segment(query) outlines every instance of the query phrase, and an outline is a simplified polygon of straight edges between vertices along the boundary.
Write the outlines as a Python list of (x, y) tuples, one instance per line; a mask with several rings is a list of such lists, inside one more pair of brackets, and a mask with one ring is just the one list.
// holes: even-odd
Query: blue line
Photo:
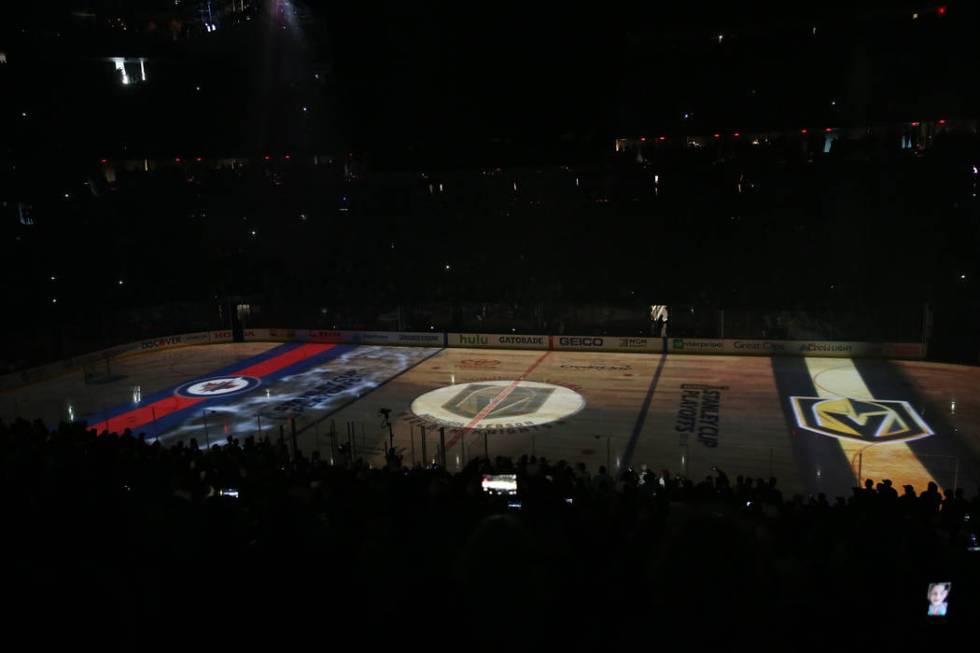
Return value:
[(357, 348), (357, 345), (338, 345), (330, 349), (307, 358), (262, 377), (262, 383), (249, 391), (244, 393), (230, 395), (226, 397), (218, 396), (162, 417), (154, 424), (148, 424), (141, 428), (142, 431), (152, 431), (156, 434), (166, 435), (168, 431), (175, 428), (185, 421), (213, 407), (231, 404), (248, 396), (262, 388), (275, 383), (284, 378), (310, 368), (325, 364)]
[(667, 357), (667, 351), (665, 347), (650, 384), (645, 398), (635, 424), (630, 438), (624, 451), (622, 459), (622, 468), (628, 469), (630, 465), (635, 448), (644, 423), (653, 397), (665, 364)]
[(288, 343), (274, 347), (257, 355), (236, 362), (203, 375), (198, 376), (141, 397), (139, 404), (126, 403), (85, 416), (81, 421), (85, 421), (92, 426), (125, 413), (141, 405), (148, 405), (172, 395), (177, 388), (191, 381), (231, 375), (240, 370), (281, 355), (298, 347), (301, 343)]

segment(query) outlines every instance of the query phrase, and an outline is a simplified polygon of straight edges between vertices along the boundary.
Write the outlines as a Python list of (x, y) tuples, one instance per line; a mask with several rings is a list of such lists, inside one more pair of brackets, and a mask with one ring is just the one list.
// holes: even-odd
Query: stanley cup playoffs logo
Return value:
[(794, 396), (790, 398), (798, 426), (809, 431), (832, 437), (869, 443), (878, 443), (915, 440), (933, 435), (933, 431), (907, 402), (894, 400), (864, 400), (842, 397), (802, 397)]

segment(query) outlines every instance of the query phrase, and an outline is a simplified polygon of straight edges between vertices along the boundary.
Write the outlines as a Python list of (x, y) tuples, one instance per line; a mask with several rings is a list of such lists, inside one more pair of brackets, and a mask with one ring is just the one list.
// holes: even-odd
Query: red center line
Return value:
[(279, 356), (262, 361), (240, 370), (229, 376), (250, 376), (260, 378), (324, 352), (336, 348), (336, 344), (319, 344), (311, 343), (302, 345)]
[(514, 381), (503, 389), (459, 432), (453, 436), (446, 445), (447, 452), (453, 445), (475, 428), (476, 425), (492, 412), (494, 408), (498, 405), (512, 393), (552, 351), (546, 351)]

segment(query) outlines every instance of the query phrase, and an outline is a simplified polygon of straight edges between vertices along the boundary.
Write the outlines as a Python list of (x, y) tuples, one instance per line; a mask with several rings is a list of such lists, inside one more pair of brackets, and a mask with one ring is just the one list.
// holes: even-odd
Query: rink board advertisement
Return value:
[[(883, 343), (840, 341), (794, 341), (734, 339), (636, 337), (599, 335), (470, 334), (435, 332), (404, 332), (271, 328), (255, 328), (242, 331), (243, 340), (251, 342), (307, 342), (311, 343), (381, 345), (412, 347), (446, 347), (533, 350), (629, 352), (661, 353), (665, 351), (676, 354), (777, 355), (832, 357), (872, 357), (920, 360), (926, 357), (926, 346), (921, 343)], [(228, 343), (235, 341), (232, 330), (216, 330), (163, 336), (126, 344), (18, 372), (0, 376), (0, 389), (15, 387), (73, 372), (93, 363), (129, 355), (197, 345)]]
[(673, 353), (743, 355), (791, 355), (813, 357), (874, 357), (920, 359), (925, 358), (925, 346), (919, 343), (881, 343), (842, 341), (809, 341), (693, 338), (668, 338), (668, 352)]

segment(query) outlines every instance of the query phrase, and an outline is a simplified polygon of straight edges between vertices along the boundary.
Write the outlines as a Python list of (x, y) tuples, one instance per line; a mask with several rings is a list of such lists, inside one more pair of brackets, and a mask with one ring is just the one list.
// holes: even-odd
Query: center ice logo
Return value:
[(176, 394), (189, 397), (204, 398), (230, 395), (245, 392), (258, 386), (260, 382), (258, 378), (247, 376), (237, 376), (233, 377), (220, 377), (190, 382), (181, 386), (176, 390)]
[(483, 412), (489, 410), (485, 416), (489, 418), (502, 417), (511, 417), (532, 414), (538, 411), (547, 399), (554, 391), (555, 387), (514, 387), (507, 396), (499, 386), (474, 383), (466, 386), (455, 396), (445, 403), (442, 408), (458, 416), (473, 419)]
[(468, 428), (482, 430), (521, 428), (539, 426), (562, 420), (579, 412), (585, 405), (585, 399), (577, 392), (567, 387), (538, 382), (501, 380), (445, 386), (421, 395), (411, 405), (411, 412), (425, 423), (453, 428)]

